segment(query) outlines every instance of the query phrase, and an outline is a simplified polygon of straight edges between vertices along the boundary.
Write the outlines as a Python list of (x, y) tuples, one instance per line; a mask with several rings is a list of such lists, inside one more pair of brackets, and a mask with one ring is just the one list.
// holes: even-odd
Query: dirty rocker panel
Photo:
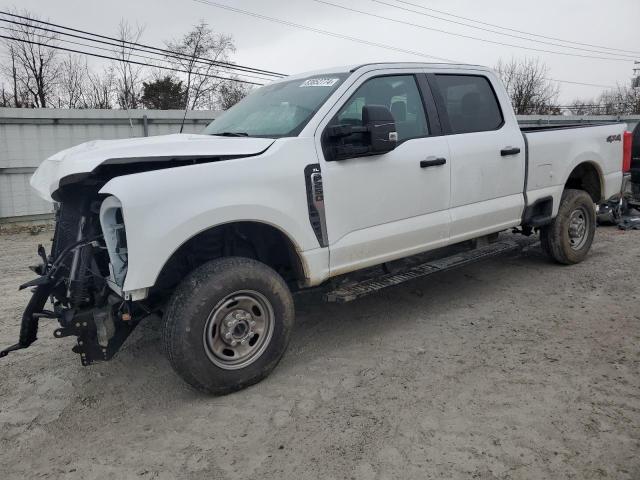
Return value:
[(378, 275), (358, 281), (343, 284), (331, 291), (325, 293), (324, 300), (328, 302), (341, 303), (352, 301), (377, 291), (415, 279), (466, 265), (522, 248), (523, 244), (509, 240), (503, 240), (494, 243), (430, 260), (397, 273), (391, 273), (384, 275)]

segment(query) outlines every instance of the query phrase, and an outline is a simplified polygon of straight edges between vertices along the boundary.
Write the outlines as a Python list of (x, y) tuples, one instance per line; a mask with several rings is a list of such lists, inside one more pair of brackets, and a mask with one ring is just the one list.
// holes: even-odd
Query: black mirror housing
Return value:
[(370, 150), (371, 154), (379, 154), (388, 152), (392, 150), (396, 147), (398, 139), (396, 129), (395, 120), (390, 110), (386, 106), (374, 105), (365, 105), (362, 110), (362, 114), (363, 124), (366, 126), (370, 136)]
[[(327, 160), (331, 161), (357, 157), (382, 154), (393, 150), (397, 144), (397, 135), (394, 116), (386, 106), (374, 105), (365, 105), (362, 109), (362, 126), (348, 125), (330, 125), (325, 132), (327, 142), (323, 146)], [(352, 136), (356, 136), (357, 140), (353, 140)]]

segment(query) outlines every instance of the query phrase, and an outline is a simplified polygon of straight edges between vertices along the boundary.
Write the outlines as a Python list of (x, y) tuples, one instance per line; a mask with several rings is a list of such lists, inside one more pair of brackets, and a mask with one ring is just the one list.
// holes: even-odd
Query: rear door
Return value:
[[(317, 148), (321, 157), (321, 163), (331, 274), (335, 275), (409, 255), (446, 242), (448, 238), (449, 170), (447, 140), (439, 134), (439, 127), (427, 113), (427, 108), (435, 109), (432, 98), (423, 98), (425, 94), (419, 87), (427, 82), (422, 75), (404, 70), (374, 71), (363, 75), (336, 105), (319, 128)], [(362, 108), (366, 105), (380, 105), (389, 108), (395, 119), (398, 141), (395, 149), (384, 154), (369, 156), (362, 156), (332, 161), (323, 154), (323, 132), (327, 126), (343, 124), (362, 126)]]
[[(437, 73), (428, 75), (449, 146), (451, 161), (451, 224), (450, 228), (451, 242), (459, 241), (520, 224), (524, 203), (523, 194), (526, 158), (524, 140), (510, 106), (508, 98), (502, 88), (496, 90), (492, 84), (493, 76), (487, 72), (446, 74)], [(508, 105), (509, 111), (504, 112), (500, 105)]]

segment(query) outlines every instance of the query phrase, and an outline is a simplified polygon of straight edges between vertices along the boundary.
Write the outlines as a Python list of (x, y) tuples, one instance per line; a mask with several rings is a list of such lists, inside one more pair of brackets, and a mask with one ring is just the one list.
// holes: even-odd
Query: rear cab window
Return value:
[(451, 134), (456, 134), (497, 130), (504, 124), (504, 118), (498, 100), (491, 84), (487, 77), (480, 75), (463, 75), (435, 74), (437, 86), (442, 97), (451, 128)]

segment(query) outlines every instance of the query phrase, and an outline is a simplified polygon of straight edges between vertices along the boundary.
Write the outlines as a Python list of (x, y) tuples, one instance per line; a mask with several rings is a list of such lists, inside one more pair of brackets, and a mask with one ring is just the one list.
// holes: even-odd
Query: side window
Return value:
[(365, 105), (379, 105), (388, 107), (395, 119), (398, 142), (412, 138), (422, 137), (430, 135), (421, 97), (413, 74), (400, 76), (386, 76), (373, 78), (362, 84), (332, 120), (331, 125), (345, 124), (349, 125), (362, 126), (362, 110)]
[(503, 118), (498, 101), (488, 79), (484, 76), (462, 75), (451, 75), (437, 74), (436, 77), (439, 90), (444, 100), (453, 134), (498, 130), (503, 122)]

